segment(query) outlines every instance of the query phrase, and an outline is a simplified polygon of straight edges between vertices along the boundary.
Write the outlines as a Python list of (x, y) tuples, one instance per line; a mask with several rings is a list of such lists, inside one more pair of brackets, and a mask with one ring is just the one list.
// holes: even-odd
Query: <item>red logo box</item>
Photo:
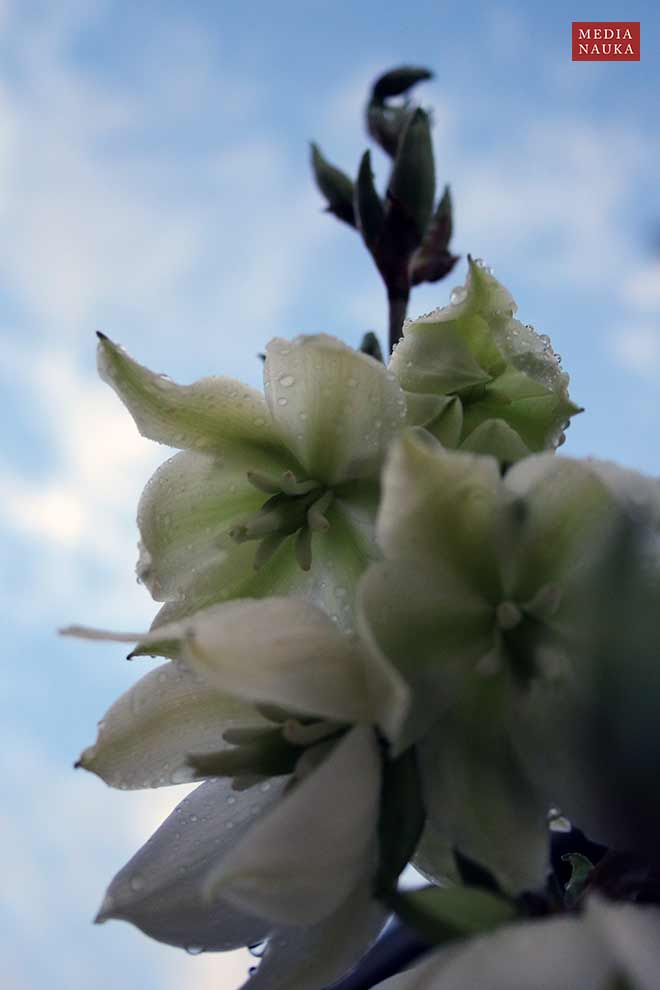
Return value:
[(640, 22), (572, 22), (572, 61), (640, 61)]

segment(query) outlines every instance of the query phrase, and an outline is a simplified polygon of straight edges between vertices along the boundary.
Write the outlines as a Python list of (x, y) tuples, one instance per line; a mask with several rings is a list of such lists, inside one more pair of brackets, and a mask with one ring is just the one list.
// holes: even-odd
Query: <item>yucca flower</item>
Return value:
[(379, 863), (378, 828), (381, 814), (384, 749), (379, 739), (397, 736), (407, 708), (407, 690), (398, 673), (363, 649), (357, 637), (341, 631), (320, 608), (292, 598), (228, 601), (146, 634), (113, 634), (73, 626), (64, 632), (89, 638), (138, 641), (134, 654), (148, 652), (177, 657), (144, 676), (111, 707), (99, 725), (98, 740), (84, 751), (78, 763), (113, 786), (128, 789), (204, 780), (178, 807), (111, 883), (96, 921), (118, 918), (132, 922), (152, 937), (194, 951), (230, 949), (269, 940), (260, 969), (250, 986), (267, 990), (322, 990), (355, 964), (382, 927), (388, 911), (375, 900), (374, 885)]
[[(602, 462), (573, 460), (550, 454), (531, 456), (517, 463), (503, 476), (495, 458), (445, 450), (423, 430), (411, 430), (395, 442), (385, 470), (377, 533), (385, 559), (367, 570), (359, 590), (359, 630), (376, 655), (394, 664), (409, 684), (412, 699), (409, 717), (398, 743), (402, 747), (416, 740), (428, 808), (430, 855), (423, 855), (425, 866), (433, 872), (433, 841), (440, 853), (444, 843), (487, 865), (510, 890), (536, 885), (544, 874), (547, 852), (546, 812), (554, 797), (544, 787), (542, 765), (553, 760), (549, 749), (536, 760), (536, 774), (529, 774), (526, 747), (532, 739), (520, 730), (527, 703), (542, 711), (544, 698), (569, 699), (574, 677), (594, 628), (581, 609), (583, 593), (599, 572), (602, 550), (627, 514), (642, 510), (654, 519), (656, 542), (660, 502), (657, 482)], [(636, 569), (651, 568), (649, 560), (636, 557)], [(545, 747), (554, 745), (546, 732)]]
[(269, 342), (264, 368), (264, 396), (235, 380), (213, 376), (184, 387), (139, 365), (104, 335), (98, 343), (99, 374), (119, 393), (143, 436), (181, 450), (158, 470), (147, 485), (137, 510), (141, 537), (138, 573), (156, 600), (168, 603), (157, 622), (189, 614), (214, 603), (236, 597), (295, 594), (320, 604), (343, 626), (351, 626), (354, 588), (366, 564), (377, 554), (373, 539), (373, 525), (378, 502), (380, 468), (391, 439), (406, 422), (406, 401), (396, 378), (380, 362), (323, 334)]
[(510, 293), (497, 280), (482, 262), (470, 259), (466, 284), (451, 291), (450, 305), (404, 323), (403, 337), (392, 354), (389, 366), (406, 392), (411, 421), (424, 426), (447, 447), (494, 455), (509, 464), (531, 453), (558, 447), (563, 441), (563, 432), (572, 416), (581, 410), (568, 397), (568, 378), (546, 335), (538, 335), (534, 329), (514, 318), (517, 307)]
[(660, 911), (655, 908), (613, 904), (593, 898), (582, 916), (559, 917), (508, 925), (491, 934), (468, 940), (449, 949), (444, 948), (429, 955), (418, 965), (377, 985), (376, 990), (467, 990), (474, 987), (483, 987), (489, 990), (582, 990), (654, 990), (657, 986), (660, 955), (658, 936), (660, 929)]

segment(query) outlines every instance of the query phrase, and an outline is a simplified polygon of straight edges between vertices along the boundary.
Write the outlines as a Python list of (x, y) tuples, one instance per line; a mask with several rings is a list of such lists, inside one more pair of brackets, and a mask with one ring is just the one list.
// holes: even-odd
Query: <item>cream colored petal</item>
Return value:
[(427, 811), (436, 841), (443, 840), (491, 871), (505, 889), (514, 894), (542, 885), (548, 866), (547, 802), (539, 795), (510, 741), (507, 727), (514, 714), (507, 703), (512, 685), (499, 681), (484, 680), (481, 684), (473, 683), (463, 702), (446, 712), (418, 745), (418, 757)]
[(258, 787), (238, 792), (233, 791), (229, 780), (206, 781), (184, 800), (112, 881), (96, 920), (100, 922), (113, 919), (129, 921), (151, 937), (171, 945), (196, 950), (228, 950), (260, 942), (272, 932), (273, 925), (233, 906), (220, 897), (211, 904), (202, 895), (202, 881), (214, 864), (219, 863), (279, 798), (286, 783), (286, 779), (270, 781), (267, 793)]
[(374, 732), (364, 726), (350, 731), (337, 745), (329, 757), (290, 791), (208, 875), (205, 888), (210, 898), (221, 897), (240, 908), (285, 924), (310, 925), (332, 915), (346, 899), (359, 881), (375, 863), (375, 837), (378, 818), (381, 771), (381, 757)]
[(197, 448), (221, 453), (232, 446), (250, 444), (260, 448), (278, 449), (280, 444), (263, 397), (256, 391), (235, 380), (219, 377), (209, 377), (187, 386), (178, 385), (166, 376), (153, 373), (133, 360), (123, 349), (106, 337), (99, 335), (98, 356), (99, 374), (117, 393), (132, 415), (141, 434), (150, 439), (178, 448)]
[(524, 922), (500, 928), (495, 933), (467, 940), (455, 946), (434, 952), (412, 969), (378, 984), (375, 990), (469, 990), (479, 988), (486, 990), (600, 990), (604, 990), (616, 973), (606, 946), (597, 938), (590, 937), (579, 917)]
[(501, 500), (501, 483), (497, 461), (493, 458), (441, 450), (437, 444), (427, 442), (422, 431), (409, 430), (393, 444), (383, 475), (383, 493), (377, 526), (378, 540), (387, 558), (413, 560), (421, 566), (455, 571), (466, 576), (474, 587), (491, 597), (499, 593), (499, 579), (495, 555), (495, 525)]
[(195, 608), (234, 595), (244, 582), (253, 576), (253, 563), (256, 545), (238, 545), (229, 535), (230, 529), (247, 515), (257, 512), (267, 498), (248, 481), (248, 471), (257, 471), (276, 476), (281, 475), (292, 464), (283, 457), (268, 454), (248, 446), (233, 449), (224, 457), (189, 451), (179, 453), (163, 464), (149, 481), (140, 499), (138, 514), (141, 542), (138, 574), (157, 601), (191, 599)]
[(502, 517), (502, 568), (512, 572), (506, 580), (510, 587), (509, 593), (523, 602), (548, 582), (557, 582), (561, 585), (580, 579), (580, 574), (594, 562), (594, 558), (617, 519), (616, 503), (596, 471), (592, 469), (588, 461), (579, 461), (546, 454), (527, 458), (517, 463), (505, 476), (504, 485), (511, 497), (510, 506)]
[(352, 970), (376, 938), (388, 917), (388, 910), (372, 898), (372, 879), (367, 875), (336, 911), (321, 921), (309, 926), (292, 926), (279, 929), (271, 937), (257, 972), (244, 986), (245, 990), (324, 990)]
[(406, 415), (405, 397), (394, 375), (379, 362), (365, 354), (355, 351), (335, 338), (321, 335), (297, 337), (293, 342), (275, 338), (268, 346), (264, 374), (266, 398), (273, 417), (285, 442), (304, 466), (309, 477), (331, 486), (346, 479), (376, 477), (391, 439), (404, 424)]
[(148, 673), (113, 704), (100, 723), (96, 742), (82, 753), (78, 765), (95, 773), (111, 786), (123, 789), (153, 787), (188, 782), (196, 777), (188, 762), (189, 755), (227, 749), (222, 735), (228, 728), (265, 726), (269, 724), (253, 706), (215, 690), (181, 664), (168, 663)]
[[(280, 705), (290, 710), (348, 722), (371, 721), (371, 714), (362, 663), (355, 640), (339, 630), (325, 613), (307, 602), (286, 598), (271, 598), (259, 600), (234, 600), (208, 609), (180, 624), (185, 661), (212, 686), (246, 700)], [(162, 627), (156, 634), (162, 636), (165, 631)]]
[[(428, 730), (469, 686), (477, 675), (476, 668), (481, 657), (493, 647), (494, 628), (493, 609), (461, 580), (460, 576), (436, 566), (417, 566), (411, 562), (389, 561), (370, 568), (360, 584), (358, 630), (374, 665), (383, 664), (396, 670), (408, 686), (410, 695), (405, 722), (389, 732), (399, 751), (425, 734)], [(406, 710), (399, 706), (398, 713)]]

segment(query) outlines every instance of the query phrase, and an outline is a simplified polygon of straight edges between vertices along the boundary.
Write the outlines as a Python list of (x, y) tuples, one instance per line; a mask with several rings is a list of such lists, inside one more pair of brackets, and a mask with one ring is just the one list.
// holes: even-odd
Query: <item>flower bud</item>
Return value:
[(393, 206), (398, 207), (409, 220), (415, 231), (419, 244), (423, 237), (432, 214), (435, 191), (435, 174), (429, 117), (422, 109), (417, 109), (410, 118), (401, 136), (388, 191)]
[[(530, 453), (558, 447), (563, 440), (563, 432), (572, 416), (581, 410), (568, 397), (569, 376), (564, 372), (547, 336), (540, 335), (514, 318), (516, 303), (483, 262), (470, 259), (466, 284), (451, 291), (450, 305), (404, 325), (402, 339), (392, 356), (390, 365), (405, 390), (416, 397), (409, 402), (411, 422), (425, 427), (446, 445), (495, 456), (507, 464)], [(453, 399), (452, 430), (447, 432), (447, 399)], [(435, 410), (428, 396), (446, 400)]]
[(373, 253), (380, 239), (383, 229), (385, 216), (383, 203), (375, 187), (369, 151), (365, 151), (361, 161), (354, 193), (354, 211), (357, 223), (367, 248)]
[(333, 214), (339, 219), (350, 225), (355, 227), (355, 219), (353, 205), (353, 182), (344, 172), (329, 163), (324, 157), (316, 144), (311, 143), (311, 162), (317, 186), (327, 201), (328, 205), (327, 211)]

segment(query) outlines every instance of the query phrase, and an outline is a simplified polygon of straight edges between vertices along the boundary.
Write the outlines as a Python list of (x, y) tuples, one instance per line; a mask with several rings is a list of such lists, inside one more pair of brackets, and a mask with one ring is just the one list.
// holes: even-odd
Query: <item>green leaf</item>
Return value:
[(365, 151), (360, 164), (354, 196), (354, 209), (358, 226), (368, 249), (373, 253), (381, 236), (384, 224), (384, 207), (381, 199), (375, 187), (369, 151)]
[(379, 825), (379, 842), (380, 862), (375, 884), (376, 892), (386, 899), (395, 888), (398, 877), (412, 857), (419, 842), (425, 821), (425, 810), (421, 790), (421, 785), (414, 747), (398, 757), (384, 762)]
[(594, 869), (593, 863), (585, 856), (579, 853), (568, 853), (561, 857), (562, 861), (570, 863), (572, 871), (571, 876), (565, 887), (565, 897), (566, 903), (570, 906), (575, 905), (581, 898), (589, 886), (591, 876)]
[(319, 189), (328, 202), (328, 211), (332, 213), (339, 219), (352, 226), (356, 226), (353, 204), (353, 182), (344, 172), (329, 163), (324, 157), (316, 143), (311, 143), (311, 162), (316, 182)]
[(498, 896), (486, 889), (460, 886), (446, 887), (429, 886), (419, 890), (398, 893), (393, 901), (393, 907), (403, 922), (413, 927), (426, 938), (437, 944), (461, 937), (487, 932), (516, 917), (516, 907), (508, 900)]
[(359, 350), (364, 353), (372, 357), (381, 363), (384, 363), (383, 355), (381, 346), (377, 336), (371, 331), (369, 331), (363, 335)]
[(429, 117), (422, 109), (417, 109), (410, 118), (402, 135), (396, 157), (388, 191), (390, 197), (407, 215), (414, 226), (419, 242), (423, 237), (432, 214), (435, 191), (435, 173)]

